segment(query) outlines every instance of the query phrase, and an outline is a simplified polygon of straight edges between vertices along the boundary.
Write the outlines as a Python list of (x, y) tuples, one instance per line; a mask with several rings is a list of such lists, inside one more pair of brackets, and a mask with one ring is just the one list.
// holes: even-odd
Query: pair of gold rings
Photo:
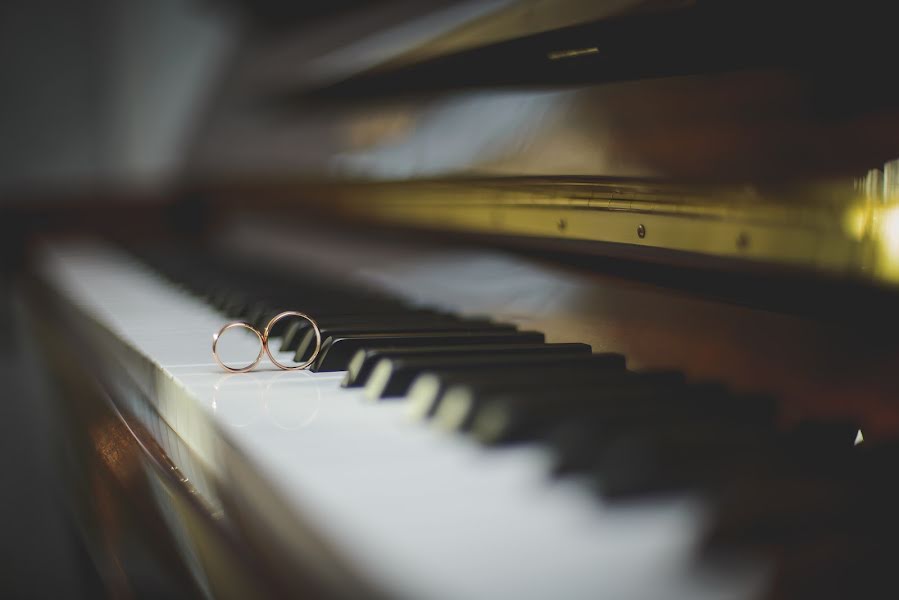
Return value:
[[(251, 325), (245, 322), (233, 322), (225, 325), (213, 335), (212, 351), (215, 361), (224, 369), (233, 373), (242, 373), (250, 371), (258, 365), (264, 354), (267, 354), (272, 363), (281, 369), (290, 371), (307, 369), (315, 360), (321, 349), (322, 342), (320, 329), (316, 321), (304, 313), (295, 311), (284, 311), (273, 317), (268, 323), (262, 333)], [(286, 365), (278, 361), (274, 356), (269, 347), (269, 335), (276, 323), (287, 317), (296, 317), (308, 320), (314, 331), (316, 339), (316, 344), (312, 355), (305, 361), (296, 365)], [(247, 366), (238, 368), (226, 365), (219, 356), (217, 347), (219, 339), (227, 330), (236, 328), (247, 329), (255, 334), (259, 340), (260, 346), (258, 354), (253, 362)]]

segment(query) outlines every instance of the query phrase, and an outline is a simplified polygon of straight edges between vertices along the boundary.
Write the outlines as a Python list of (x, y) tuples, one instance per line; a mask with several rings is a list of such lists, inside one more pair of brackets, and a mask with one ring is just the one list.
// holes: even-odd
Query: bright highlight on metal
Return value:
[[(262, 334), (248, 323), (242, 322), (233, 322), (225, 325), (217, 332), (213, 334), (212, 353), (215, 361), (224, 369), (233, 373), (242, 373), (250, 371), (258, 365), (265, 351), (266, 344)], [(238, 329), (236, 328), (246, 329), (255, 334), (259, 341), (260, 347), (256, 358), (248, 365), (244, 367), (233, 367), (226, 365), (219, 355), (217, 346), (220, 339), (224, 333), (230, 329)]]
[(572, 49), (555, 51), (548, 53), (548, 57), (550, 60), (554, 60), (577, 57), (586, 55), (597, 54), (599, 51), (598, 47), (587, 47), (589, 48)]

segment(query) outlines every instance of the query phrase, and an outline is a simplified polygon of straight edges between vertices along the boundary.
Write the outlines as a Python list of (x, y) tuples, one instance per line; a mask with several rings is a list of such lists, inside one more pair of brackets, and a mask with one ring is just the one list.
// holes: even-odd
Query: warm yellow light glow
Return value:
[(885, 253), (892, 257), (899, 257), (899, 207), (892, 207), (885, 209), (881, 214), (880, 219), (880, 228), (882, 239), (882, 246)]
[(590, 47), (588, 48), (572, 49), (549, 52), (548, 57), (551, 60), (555, 60), (569, 58), (599, 53), (598, 47)]
[(845, 213), (843, 219), (843, 228), (847, 235), (856, 240), (862, 240), (869, 232), (869, 224), (871, 213), (869, 206), (867, 204), (859, 203), (851, 206)]
[(894, 281), (899, 278), (899, 206), (890, 206), (884, 208), (876, 218), (877, 243), (876, 268), (878, 274)]

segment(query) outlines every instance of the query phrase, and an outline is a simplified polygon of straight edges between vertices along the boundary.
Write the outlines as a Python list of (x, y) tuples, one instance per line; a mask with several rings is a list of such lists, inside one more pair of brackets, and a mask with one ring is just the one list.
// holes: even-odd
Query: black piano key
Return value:
[[(485, 323), (477, 321), (473, 322), (461, 321), (457, 322), (438, 322), (409, 325), (401, 323), (392, 324), (364, 325), (345, 327), (320, 327), (321, 337), (323, 342), (329, 338), (346, 337), (361, 334), (381, 334), (392, 333), (396, 334), (405, 333), (411, 334), (418, 333), (443, 333), (456, 331), (477, 334), (485, 334), (499, 332), (512, 332), (517, 331), (513, 325)], [(297, 347), (294, 359), (298, 362), (303, 362), (312, 354), (315, 344), (315, 331), (309, 328)]]
[[(327, 317), (350, 314), (366, 315), (387, 314), (399, 315), (417, 312), (435, 313), (412, 307), (398, 299), (379, 292), (342, 283), (313, 272), (288, 274), (260, 265), (241, 262), (239, 257), (228, 257), (199, 250), (186, 255), (168, 250), (149, 251), (151, 261), (171, 279), (184, 284), (233, 317), (238, 317), (262, 330), (275, 315), (284, 310), (301, 310), (320, 320)], [(272, 337), (281, 337), (292, 321), (288, 319), (275, 325)]]
[(465, 331), (427, 332), (410, 333), (404, 332), (363, 334), (343, 336), (331, 336), (323, 343), (322, 350), (312, 370), (321, 371), (333, 371), (348, 370), (347, 376), (344, 380), (343, 387), (362, 387), (371, 372), (365, 369), (371, 368), (364, 361), (365, 353), (359, 354), (362, 350), (391, 347), (396, 348), (490, 344), (538, 344), (544, 342), (544, 335), (538, 332), (510, 330), (512, 331), (491, 331), (486, 333)]
[(711, 515), (703, 537), (702, 550), (704, 554), (730, 548), (769, 547), (798, 542), (823, 531), (835, 529), (865, 531), (867, 535), (892, 524), (894, 528), (899, 528), (895, 507), (899, 497), (899, 487), (884, 474), (892, 471), (899, 456), (893, 443), (885, 446), (857, 447), (846, 453), (828, 452), (826, 468), (809, 468), (806, 460), (794, 469), (759, 469), (728, 481), (711, 496)]
[(365, 386), (366, 395), (372, 399), (396, 397), (405, 395), (416, 376), (428, 371), (442, 372), (459, 371), (472, 371), (493, 372), (509, 371), (525, 373), (537, 371), (551, 365), (608, 365), (611, 360), (619, 364), (621, 357), (617, 355), (585, 355), (581, 352), (565, 352), (549, 351), (544, 354), (537, 354), (525, 356), (487, 357), (481, 356), (437, 359), (431, 358), (409, 358), (393, 360), (383, 360), (378, 363)]
[[(420, 309), (410, 309), (402, 312), (378, 314), (357, 314), (329, 316), (315, 319), (320, 328), (349, 328), (359, 326), (367, 326), (383, 325), (390, 326), (402, 324), (412, 327), (424, 323), (444, 323), (448, 322), (457, 323), (461, 321), (459, 317), (444, 313)], [(281, 351), (296, 351), (303, 338), (312, 327), (308, 321), (296, 319), (292, 321), (285, 331), (281, 341)], [(471, 320), (470, 323), (490, 323), (485, 320)]]
[(239, 275), (229, 279), (231, 289), (253, 298), (257, 301), (249, 316), (254, 324), (259, 324), (284, 310), (296, 310), (320, 317), (347, 314), (365, 314), (400, 313), (410, 310), (409, 306), (396, 299), (355, 287), (310, 279), (301, 281), (276, 279), (269, 281), (262, 281), (254, 277), (247, 278)]
[(481, 356), (490, 357), (508, 356), (541, 355), (550, 352), (564, 352), (590, 354), (591, 347), (586, 344), (483, 344), (479, 345), (430, 346), (411, 348), (379, 348), (364, 350), (360, 352), (362, 363), (358, 368), (357, 373), (370, 373), (381, 360), (397, 360), (407, 358), (427, 358), (437, 360), (448, 358), (473, 358)]
[(662, 406), (646, 413), (642, 419), (611, 419), (601, 412), (587, 411), (580, 414), (578, 419), (562, 420), (543, 436), (556, 455), (555, 474), (561, 474), (584, 469), (614, 441), (619, 437), (637, 433), (651, 435), (657, 431), (664, 431), (671, 423), (716, 427), (720, 425), (736, 424), (747, 430), (753, 429), (767, 435), (776, 429), (776, 405), (766, 397), (734, 395), (724, 392), (720, 386), (705, 386), (705, 391), (696, 403), (685, 402), (692, 393), (695, 397), (697, 386), (693, 385), (673, 393), (669, 391), (658, 395), (666, 401)]
[(344, 387), (363, 387), (372, 371), (380, 359), (395, 359), (411, 357), (432, 357), (436, 358), (478, 356), (507, 356), (521, 354), (543, 353), (548, 350), (590, 353), (592, 348), (586, 344), (548, 344), (542, 343), (530, 344), (519, 343), (515, 344), (476, 344), (375, 348), (362, 349), (351, 362), (355, 362), (352, 372), (348, 371)]
[(599, 456), (593, 473), (600, 492), (606, 498), (625, 498), (637, 495), (671, 492), (698, 486), (720, 485), (722, 478), (740, 477), (747, 469), (794, 472), (817, 468), (830, 469), (853, 449), (848, 433), (855, 425), (839, 423), (808, 423), (784, 433), (754, 427), (739, 423), (720, 423), (710, 426), (694, 423), (652, 432), (637, 432), (617, 439)]
[(444, 428), (467, 429), (471, 426), (477, 439), (487, 444), (523, 441), (533, 437), (539, 430), (549, 428), (563, 419), (581, 419), (584, 414), (595, 420), (599, 414), (609, 422), (626, 418), (637, 418), (648, 412), (670, 414), (676, 410), (664, 396), (666, 391), (684, 387), (683, 374), (676, 372), (660, 372), (636, 374), (624, 371), (595, 372), (592, 377), (572, 378), (566, 381), (539, 383), (501, 391), (491, 386), (454, 385), (446, 390), (435, 416), (436, 423)]
[(250, 311), (252, 304), (244, 296), (235, 294), (225, 298), (218, 309), (232, 319), (245, 319)]
[(210, 282), (199, 286), (191, 286), (198, 294), (206, 298), (207, 302), (218, 308), (222, 308), (226, 302), (230, 301), (232, 296), (239, 295), (230, 288)]
[[(258, 307), (248, 315), (248, 321), (261, 331), (276, 315), (289, 310), (296, 310), (307, 314), (318, 322), (325, 321), (347, 313), (366, 313), (372, 321), (389, 319), (391, 315), (403, 312), (403, 307), (397, 304), (383, 305), (373, 305), (369, 303), (360, 304), (322, 300), (312, 302), (308, 298), (301, 302), (295, 302), (279, 300), (259, 303)], [(297, 325), (300, 329), (299, 338), (302, 339), (304, 333), (312, 329), (306, 320), (285, 319), (277, 323), (271, 332), (271, 337), (282, 337), (290, 325), (298, 322), (306, 325)]]
[(593, 476), (598, 490), (604, 498), (611, 499), (676, 492), (709, 482), (715, 473), (737, 465), (740, 453), (761, 453), (765, 451), (770, 438), (753, 429), (740, 431), (739, 426), (709, 428), (686, 423), (680, 423), (675, 426), (623, 435), (611, 441), (606, 449), (599, 455), (593, 468)]
[(279, 351), (282, 352), (295, 351), (300, 339), (299, 332), (303, 329), (300, 324), (305, 321), (301, 319), (295, 319), (288, 324), (281, 338), (280, 347)]
[(256, 328), (262, 331), (268, 322), (277, 312), (267, 302), (261, 301), (256, 301), (248, 308), (245, 314), (246, 321)]
[(447, 389), (455, 385), (463, 385), (477, 395), (499, 392), (526, 392), (531, 389), (551, 389), (584, 384), (608, 377), (608, 372), (626, 374), (624, 357), (619, 354), (593, 354), (587, 357), (558, 364), (546, 364), (543, 368), (523, 370), (517, 367), (503, 367), (486, 371), (482, 369), (468, 370), (463, 369), (441, 373), (429, 372), (422, 373), (413, 383), (408, 393), (410, 415), (420, 418), (429, 418), (435, 414)]
[(232, 318), (242, 318), (252, 304), (244, 294), (228, 289), (216, 289), (214, 292), (210, 293), (207, 301), (215, 308)]
[(865, 506), (868, 499), (859, 493), (862, 482), (846, 478), (834, 473), (827, 477), (809, 477), (802, 473), (779, 473), (759, 469), (725, 482), (710, 494), (711, 512), (701, 545), (701, 552), (705, 554), (738, 548), (742, 549), (778, 546), (800, 541), (814, 531), (816, 535), (836, 526), (844, 529), (861, 514), (872, 509), (871, 503)]

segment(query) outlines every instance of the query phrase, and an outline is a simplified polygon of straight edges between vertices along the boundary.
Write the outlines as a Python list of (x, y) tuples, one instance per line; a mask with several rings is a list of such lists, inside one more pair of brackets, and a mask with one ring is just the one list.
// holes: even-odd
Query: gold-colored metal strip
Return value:
[(639, 248), (672, 251), (701, 257), (754, 262), (890, 284), (899, 284), (899, 203), (894, 192), (881, 183), (886, 179), (880, 171), (876, 171), (860, 182), (844, 180), (762, 188), (745, 186), (695, 186), (655, 183), (543, 180), (469, 180), (343, 185), (327, 190), (326, 195), (345, 216), (403, 226), (494, 235), (597, 242)]

